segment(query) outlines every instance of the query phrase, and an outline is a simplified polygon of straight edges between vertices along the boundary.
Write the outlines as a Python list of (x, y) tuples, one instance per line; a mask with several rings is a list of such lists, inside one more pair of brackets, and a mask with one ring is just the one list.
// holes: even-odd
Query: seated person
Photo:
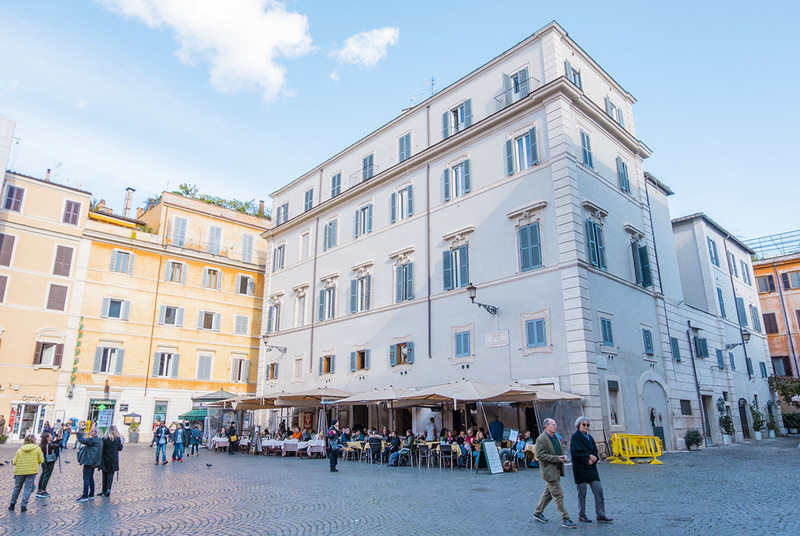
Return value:
[(363, 441), (365, 440), (365, 436), (363, 430), (364, 429), (356, 429), (352, 439), (354, 441)]
[(379, 434), (374, 432), (368, 436), (368, 440), (372, 461), (374, 463), (378, 463), (380, 459), (383, 437)]
[(439, 444), (443, 444), (447, 442), (446, 440), (448, 432), (448, 429), (444, 428), (443, 427), (439, 436)]
[(400, 451), (400, 440), (394, 430), (389, 433), (389, 439), (383, 453), (383, 460), (388, 461), (389, 456), (393, 453)]
[(301, 441), (308, 441), (312, 439), (312, 436), (308, 428), (305, 428), (302, 433), (301, 437)]
[(387, 427), (388, 426), (383, 426), (383, 428), (381, 434), (384, 440), (387, 441), (389, 440), (390, 433)]
[(484, 432), (479, 429), (476, 436), (472, 440), (472, 455), (474, 459), (474, 463), (478, 464), (477, 463), (480, 450), (480, 444), (485, 438)]
[(406, 435), (406, 436), (402, 443), (399, 453), (400, 456), (409, 459), (411, 455), (415, 439), (412, 430), (408, 429)]
[(302, 434), (299, 427), (295, 427), (295, 431), (294, 432), (291, 436), (291, 440), (292, 439), (300, 440), (302, 438)]
[(342, 445), (352, 441), (351, 431), (349, 427), (346, 427), (343, 432), (341, 438)]

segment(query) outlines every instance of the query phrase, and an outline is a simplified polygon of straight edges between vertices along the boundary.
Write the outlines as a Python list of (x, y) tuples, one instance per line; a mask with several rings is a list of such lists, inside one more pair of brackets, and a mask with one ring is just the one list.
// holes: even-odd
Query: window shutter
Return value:
[(538, 151), (538, 143), (536, 131), (536, 127), (534, 127), (529, 130), (529, 153), (531, 156), (532, 164), (538, 164), (539, 160)]
[(514, 164), (513, 143), (512, 139), (505, 142), (505, 152), (507, 167), (507, 176), (513, 175), (514, 171)]
[(443, 278), (444, 290), (449, 290), (453, 289), (453, 265), (452, 252), (448, 250), (443, 253)]
[(546, 342), (545, 319), (537, 319), (535, 322), (535, 328), (537, 344), (540, 346), (546, 346)]
[(604, 97), (605, 106), (605, 110), (607, 114), (613, 118), (610, 100), (608, 96)]
[(182, 327), (183, 325), (184, 313), (184, 309), (182, 308), (177, 308), (176, 322), (176, 326), (178, 327)]
[(732, 371), (736, 371), (734, 356), (732, 352), (729, 352), (729, 357), (730, 367)]
[(318, 317), (319, 321), (325, 320), (325, 296), (326, 292), (323, 288), (319, 293)]
[(337, 244), (337, 228), (338, 224), (337, 220), (333, 220), (331, 223), (330, 221), (331, 238), (329, 242), (329, 247), (335, 247)]
[(404, 300), (404, 295), (403, 288), (404, 280), (403, 265), (397, 265), (395, 269), (395, 295), (396, 293), (395, 303), (399, 303)]
[(13, 252), (13, 248), (16, 237), (0, 233), (0, 265), (5, 266), (10, 266), (11, 262), (11, 257)]
[[(208, 268), (204, 268), (202, 274), (202, 284), (203, 288), (208, 288), (210, 283), (210, 277), (209, 273)], [(275, 259), (273, 259), (273, 271), (275, 268)]]
[(518, 75), (520, 79), (520, 98), (526, 97), (529, 93), (529, 83), (528, 70), (527, 68), (523, 68)]
[(267, 333), (272, 333), (273, 331), (274, 313), (274, 306), (269, 306), (268, 310), (267, 329), (266, 328)]
[(181, 274), (181, 281), (179, 281), (183, 284), (185, 284), (187, 276), (188, 269), (188, 265), (184, 263), (181, 263), (182, 267)]
[(619, 107), (617, 111), (618, 115), (619, 123), (622, 128), (625, 128), (625, 124), (623, 111), (621, 107)]
[(405, 158), (405, 138), (406, 137), (402, 136), (398, 139), (398, 162), (402, 162)]
[(725, 362), (722, 350), (720, 349), (716, 349), (716, 355), (718, 363), (718, 365), (721, 370), (725, 370)]
[(115, 250), (111, 252), (109, 268), (110, 271), (114, 271), (116, 267), (116, 263), (117, 257), (119, 253)]
[(359, 208), (357, 208), (355, 212), (354, 219), (354, 238), (357, 238), (359, 235), (359, 228), (360, 212), (361, 212)]
[(115, 357), (115, 368), (114, 373), (121, 376), (124, 362), (124, 349), (120, 348), (116, 350)]
[(159, 305), (159, 310), (158, 323), (160, 324), (165, 324), (166, 307), (165, 305), (161, 305), (160, 307)]
[(331, 310), (330, 318), (335, 318), (335, 311), (336, 291), (336, 287), (332, 287), (329, 294), (330, 296), (330, 312)]
[(219, 313), (214, 313), (213, 316), (213, 331), (220, 331), (221, 314)]
[(680, 350), (679, 346), (679, 342), (677, 338), (673, 337), (671, 339), (671, 347), (674, 360), (680, 362), (681, 360)]
[[(245, 383), (249, 383), (250, 368), (250, 364), (249, 360), (245, 360), (243, 363), (243, 382)], [(275, 377), (277, 377), (277, 371), (275, 368)], [(275, 364), (276, 369), (277, 368), (277, 364)]]
[(781, 274), (782, 283), (783, 283), (784, 290), (788, 291), (791, 290), (791, 285), (789, 275), (789, 274), (785, 272)]
[(760, 362), (759, 364), (760, 366), (761, 376), (762, 378), (766, 378), (769, 376), (768, 375), (765, 363), (764, 362)]
[(390, 362), (390, 366), (396, 366), (397, 364), (397, 346), (395, 345), (391, 345), (390, 348), (389, 352)]
[(571, 65), (569, 61), (565, 60), (565, 76), (566, 76), (568, 80), (572, 81), (573, 77), (572, 76), (572, 69)]
[(445, 167), (444, 171), (443, 178), (444, 200), (445, 202), (450, 200), (451, 191), (450, 190), (450, 169)]
[(222, 284), (223, 273), (221, 270), (217, 270), (216, 290), (221, 290)]
[(473, 119), (471, 105), (471, 99), (467, 99), (464, 103), (465, 122), (465, 126), (468, 127), (472, 125)]
[(351, 352), (350, 355), (350, 372), (355, 372), (357, 369), (357, 353), (355, 352)]
[(364, 367), (367, 371), (370, 367), (371, 353), (372, 352), (368, 349), (364, 351), (365, 355), (364, 362)]
[(155, 352), (154, 355), (152, 374), (153, 377), (158, 377), (159, 373), (161, 354), (160, 352)]
[(717, 287), (717, 291), (720, 310), (720, 315), (722, 318), (726, 318), (726, 314), (723, 297), (723, 292), (721, 287)]
[(371, 304), (371, 275), (366, 275), (365, 294), (365, 309), (369, 311)]
[(397, 219), (397, 194), (393, 192), (390, 197), (390, 205), (391, 223), (395, 223)]
[(606, 263), (603, 228), (599, 225), (595, 224), (595, 237), (597, 245), (598, 267), (603, 270), (607, 269)]
[(253, 296), (254, 294), (255, 279), (251, 277), (249, 277), (247, 281), (247, 295), (249, 296)]
[(528, 226), (529, 229), (528, 234), (529, 234), (530, 252), (531, 268), (537, 268), (541, 267), (543, 263), (542, 259), (540, 234), (539, 227), (539, 222)]
[(468, 159), (463, 162), (464, 184), (464, 190), (466, 194), (471, 191), (470, 159)]
[(97, 373), (101, 372), (102, 362), (102, 357), (104, 348), (100, 346), (96, 347), (94, 364), (93, 369), (93, 373)]
[(754, 371), (753, 370), (752, 359), (748, 357), (747, 359), (746, 357), (746, 366), (748, 374), (752, 376)]
[(204, 316), (205, 311), (201, 310), (200, 310), (198, 314), (198, 329), (202, 329), (203, 328), (203, 324)]
[(350, 313), (354, 313), (358, 311), (358, 279), (352, 279), (350, 282)]
[(407, 345), (407, 358), (406, 360), (408, 364), (412, 364), (414, 361), (414, 346), (413, 342), (408, 342)]
[(330, 358), (330, 373), (333, 374), (335, 373), (335, 360), (336, 356), (335, 355), (331, 355)]
[(643, 284), (643, 276), (641, 262), (641, 255), (639, 251), (639, 247), (638, 242), (631, 243), (632, 254), (634, 266), (635, 282), (638, 284)]
[(650, 260), (648, 246), (645, 245), (638, 248), (641, 269), (642, 281), (642, 286), (649, 287), (653, 285), (652, 273), (650, 265)]
[(366, 232), (368, 233), (372, 231), (372, 223), (373, 207), (371, 203), (367, 208), (367, 213)]
[(502, 74), (503, 96), (503, 107), (509, 106), (512, 102), (512, 85), (510, 76), (504, 73)]
[(523, 272), (532, 269), (531, 249), (530, 238), (530, 226), (523, 226), (518, 229), (520, 263), (520, 271)]
[(121, 315), (121, 319), (124, 320), (129, 320), (129, 318), (131, 302), (127, 300), (122, 301)]
[(172, 354), (171, 371), (171, 378), (177, 378), (178, 376), (179, 364), (179, 355), (177, 354)]
[(33, 365), (39, 365), (41, 362), (41, 356), (43, 347), (43, 343), (41, 342), (36, 342), (34, 355), (33, 360)]
[(56, 344), (55, 347), (53, 363), (53, 367), (57, 368), (61, 366), (64, 344)]
[(110, 303), (110, 299), (108, 298), (103, 298), (102, 301), (102, 306), (101, 317), (103, 318), (107, 318), (109, 313)]
[(135, 254), (131, 253), (130, 252), (128, 264), (128, 268), (127, 272), (128, 274), (132, 274), (134, 269), (135, 258)]
[(413, 261), (406, 264), (405, 270), (406, 282), (405, 294), (405, 299), (410, 300), (414, 298), (413, 277)]
[(274, 366), (274, 378), (277, 379), (278, 377), (279, 363), (275, 363)]
[(740, 297), (736, 297), (736, 302), (739, 321), (742, 326), (747, 326), (748, 324), (747, 319), (747, 315), (744, 304), (744, 300)]
[(525, 326), (526, 328), (526, 346), (529, 348), (536, 346), (536, 337), (535, 330), (534, 321), (527, 321)]
[(587, 240), (589, 256), (590, 263), (594, 266), (598, 266), (597, 247), (595, 235), (595, 231), (594, 222), (587, 219), (586, 224)]
[(449, 136), (449, 111), (447, 111), (443, 113), (442, 118), (442, 131), (443, 139), (447, 139)]
[(413, 188), (410, 184), (407, 188), (407, 212), (408, 216), (412, 216), (414, 212), (413, 197)]
[(464, 245), (459, 248), (459, 278), (462, 286), (466, 286), (469, 281), (469, 261), (468, 246)]

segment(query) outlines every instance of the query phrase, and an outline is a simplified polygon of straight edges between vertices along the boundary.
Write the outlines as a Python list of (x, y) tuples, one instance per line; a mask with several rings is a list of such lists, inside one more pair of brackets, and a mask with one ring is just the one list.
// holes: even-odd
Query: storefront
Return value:
[[(32, 396), (24, 396), (21, 401), (12, 401), (11, 417), (9, 420), (9, 437), (12, 439), (22, 439), (28, 434), (34, 434), (38, 436), (41, 432), (46, 418), (47, 407), (52, 405), (52, 403), (44, 402), (44, 397)], [(13, 417), (13, 423), (10, 422)]]
[[(87, 421), (96, 422), (100, 411), (110, 409), (115, 412), (116, 400), (100, 399), (90, 399), (87, 417)], [(112, 417), (112, 423), (114, 422)]]

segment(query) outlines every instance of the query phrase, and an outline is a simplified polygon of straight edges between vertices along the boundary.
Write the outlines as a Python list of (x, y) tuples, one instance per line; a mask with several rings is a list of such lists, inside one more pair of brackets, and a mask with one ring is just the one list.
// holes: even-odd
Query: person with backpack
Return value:
[(15, 466), (14, 473), (15, 484), (8, 510), (14, 511), (17, 499), (24, 486), (23, 494), (21, 504), (21, 512), (27, 511), (27, 504), (34, 487), (35, 479), (39, 467), (44, 461), (44, 456), (40, 447), (36, 445), (34, 435), (30, 434), (25, 436), (23, 446), (18, 449), (11, 463)]
[(94, 499), (95, 491), (94, 473), (95, 469), (101, 466), (102, 460), (103, 440), (97, 436), (96, 429), (93, 424), (90, 429), (88, 438), (83, 436), (83, 430), (78, 430), (77, 440), (81, 445), (77, 455), (79, 464), (83, 465), (83, 493), (75, 502), (85, 502)]

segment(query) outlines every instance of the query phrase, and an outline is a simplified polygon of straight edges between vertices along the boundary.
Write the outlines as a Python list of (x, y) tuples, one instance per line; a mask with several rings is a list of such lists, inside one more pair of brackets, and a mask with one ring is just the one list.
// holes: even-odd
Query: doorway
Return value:
[(44, 421), (46, 406), (38, 404), (17, 404), (16, 411), (12, 433), (16, 439), (22, 439), (28, 434), (33, 434), (37, 435), (41, 433)]
[(744, 439), (751, 439), (748, 421), (747, 412), (747, 404), (746, 399), (740, 398), (738, 402), (738, 406), (743, 436)]
[(710, 421), (709, 416), (709, 406), (711, 403), (711, 397), (703, 395), (702, 398), (702, 408), (705, 425), (704, 430), (705, 435), (707, 444), (713, 444)]

